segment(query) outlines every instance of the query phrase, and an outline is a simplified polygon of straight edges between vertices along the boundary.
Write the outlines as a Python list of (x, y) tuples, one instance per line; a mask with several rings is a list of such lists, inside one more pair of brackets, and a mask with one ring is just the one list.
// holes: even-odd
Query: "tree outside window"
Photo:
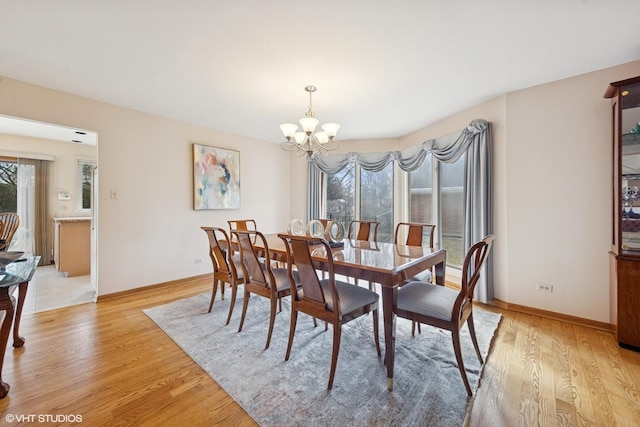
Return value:
[(92, 207), (92, 188), (93, 172), (96, 166), (94, 162), (82, 161), (82, 160), (78, 162), (79, 166), (79, 174), (80, 190), (81, 198), (80, 200), (81, 204), (79, 208), (81, 210), (90, 210)]
[(0, 212), (17, 212), (17, 164), (14, 162), (4, 161), (0, 161)]

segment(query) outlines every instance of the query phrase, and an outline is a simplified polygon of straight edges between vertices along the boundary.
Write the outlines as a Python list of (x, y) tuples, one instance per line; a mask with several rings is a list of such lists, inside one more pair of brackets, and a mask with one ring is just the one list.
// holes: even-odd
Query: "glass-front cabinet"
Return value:
[(617, 301), (613, 308), (617, 313), (617, 335), (619, 344), (624, 347), (640, 351), (640, 76), (609, 84), (604, 96), (611, 99), (612, 138), (613, 146), (613, 175), (612, 230), (611, 267), (612, 295)]

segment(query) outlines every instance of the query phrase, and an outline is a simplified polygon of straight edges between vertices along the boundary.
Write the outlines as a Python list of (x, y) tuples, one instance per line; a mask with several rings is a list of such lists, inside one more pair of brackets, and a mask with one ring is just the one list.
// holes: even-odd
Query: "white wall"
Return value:
[[(211, 272), (206, 235), (199, 226), (216, 225), (227, 228), (226, 220), (236, 218), (255, 218), (263, 232), (284, 230), (289, 217), (289, 155), (277, 145), (143, 113), (5, 78), (0, 78), (0, 114), (98, 131), (99, 198), (98, 270), (99, 296)], [(241, 209), (193, 211), (192, 147), (195, 143), (239, 150), (241, 166)], [(115, 200), (108, 197), (110, 189), (118, 190), (119, 198)], [(195, 265), (195, 258), (203, 258), (203, 264)]]

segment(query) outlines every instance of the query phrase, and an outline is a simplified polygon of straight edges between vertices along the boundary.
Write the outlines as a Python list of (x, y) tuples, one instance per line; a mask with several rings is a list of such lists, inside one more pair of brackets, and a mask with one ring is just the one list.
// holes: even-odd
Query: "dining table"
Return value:
[[(0, 398), (4, 398), (8, 393), (10, 386), (2, 380), (2, 370), (6, 349), (12, 326), (13, 324), (13, 347), (17, 348), (24, 345), (25, 339), (19, 335), (20, 320), (29, 282), (32, 278), (38, 264), (40, 260), (40, 256), (34, 256), (24, 255), (20, 252), (16, 258), (0, 267), (0, 311), (5, 311), (0, 330)], [(17, 287), (18, 291), (18, 299), (16, 305), (16, 300), (13, 295)], [(7, 253), (0, 252), (0, 260)]]
[[(446, 250), (419, 246), (411, 246), (386, 242), (375, 242), (346, 239), (331, 249), (335, 273), (356, 279), (377, 283), (381, 285), (385, 345), (385, 361), (387, 373), (387, 386), (389, 390), (393, 390), (396, 318), (395, 311), (399, 286), (405, 281), (425, 270), (432, 269), (436, 284), (444, 286), (446, 262)], [(282, 239), (278, 237), (278, 233), (265, 234), (270, 256), (273, 260), (286, 262), (286, 248)], [(327, 270), (328, 266), (327, 255), (322, 244), (312, 251), (312, 257), (320, 269)]]

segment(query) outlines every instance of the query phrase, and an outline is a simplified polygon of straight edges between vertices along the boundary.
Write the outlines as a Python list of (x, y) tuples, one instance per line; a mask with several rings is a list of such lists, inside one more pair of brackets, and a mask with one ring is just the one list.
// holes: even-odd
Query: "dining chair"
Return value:
[[(302, 312), (321, 320), (325, 321), (325, 326), (330, 323), (333, 328), (333, 340), (331, 364), (328, 385), (328, 389), (332, 388), (337, 362), (341, 339), (342, 325), (372, 311), (375, 346), (379, 357), (381, 353), (378, 332), (378, 304), (379, 296), (373, 291), (346, 283), (335, 279), (333, 256), (327, 256), (328, 279), (319, 280), (316, 270), (322, 267), (313, 263), (312, 252), (322, 245), (326, 254), (331, 254), (331, 247), (326, 240), (319, 238), (279, 234), (280, 238), (284, 240), (287, 253), (287, 262), (292, 296), (291, 307), (291, 323), (285, 361), (289, 361), (296, 329), (298, 313)], [(293, 266), (295, 260), (299, 283), (295, 281)]]
[(347, 233), (347, 237), (350, 239), (365, 241), (377, 242), (377, 237), (378, 227), (380, 223), (376, 221), (360, 220), (352, 220), (349, 224)]
[[(265, 351), (269, 347), (275, 321), (277, 303), (283, 298), (290, 295), (295, 286), (291, 286), (289, 273), (287, 268), (277, 268), (272, 266), (270, 262), (263, 262), (259, 256), (254, 241), (260, 246), (260, 251), (266, 260), (272, 259), (266, 239), (262, 232), (247, 230), (235, 230), (232, 232), (238, 242), (243, 265), (245, 281), (244, 286), (244, 298), (241, 318), (238, 332), (242, 331), (250, 297), (252, 293), (270, 299), (270, 317)], [(297, 281), (297, 271), (292, 274), (294, 282)]]
[(0, 233), (0, 251), (7, 251), (10, 245), (12, 240), (15, 233), (19, 227), (20, 223), (20, 219), (17, 213), (9, 212), (0, 213), (0, 220), (3, 224), (2, 230)]
[(241, 260), (233, 260), (229, 249), (229, 237), (224, 229), (217, 227), (200, 227), (208, 235), (209, 245), (209, 255), (211, 259), (213, 267), (213, 287), (211, 299), (208, 312), (211, 312), (213, 307), (218, 285), (221, 285), (221, 299), (224, 299), (224, 293), (225, 283), (229, 284), (231, 288), (231, 299), (226, 324), (229, 324), (233, 311), (236, 299), (238, 285), (245, 283)]
[(484, 363), (478, 346), (473, 319), (473, 296), (475, 287), (479, 279), (482, 267), (491, 249), (495, 236), (489, 235), (473, 245), (466, 253), (463, 265), (461, 286), (460, 290), (450, 288), (440, 285), (417, 281), (409, 283), (398, 289), (397, 304), (394, 310), (397, 316), (416, 322), (430, 325), (451, 332), (456, 361), (468, 394), (472, 397), (472, 392), (467, 377), (462, 357), (460, 339), (460, 330), (466, 321), (477, 356), (481, 364)]
[[(394, 244), (403, 244), (407, 246), (427, 246), (433, 248), (434, 244), (434, 235), (435, 225), (422, 223), (403, 222), (399, 222), (396, 226), (394, 234)], [(426, 270), (418, 274), (407, 281), (422, 281), (430, 283), (432, 282), (432, 270)]]
[[(248, 231), (257, 231), (257, 222), (253, 219), (238, 219), (234, 220), (228, 220), (227, 223), (228, 223), (231, 240), (233, 244), (237, 244), (237, 240), (233, 234), (233, 230)], [(237, 259), (239, 259), (239, 251), (237, 251), (232, 255)]]
[[(349, 224), (347, 234), (347, 238), (362, 241), (367, 241), (377, 243), (377, 238), (378, 228), (380, 223), (376, 221), (362, 220), (352, 220)], [(373, 283), (369, 282), (369, 289), (373, 291)], [(357, 286), (359, 281), (359, 280), (355, 277), (354, 281)]]
[(229, 226), (230, 230), (253, 231), (257, 231), (257, 225), (255, 219), (237, 219), (235, 220), (228, 220), (227, 222)]

